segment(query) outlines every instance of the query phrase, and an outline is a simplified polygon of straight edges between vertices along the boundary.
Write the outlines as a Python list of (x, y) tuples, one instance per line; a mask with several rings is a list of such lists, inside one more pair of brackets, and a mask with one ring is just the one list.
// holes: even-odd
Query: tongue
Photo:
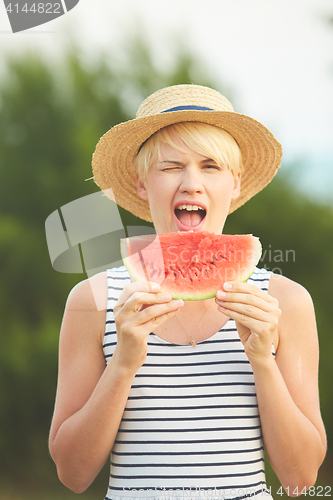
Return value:
[(199, 225), (202, 219), (201, 215), (197, 211), (177, 210), (177, 217), (180, 221), (183, 224), (189, 227), (193, 227)]

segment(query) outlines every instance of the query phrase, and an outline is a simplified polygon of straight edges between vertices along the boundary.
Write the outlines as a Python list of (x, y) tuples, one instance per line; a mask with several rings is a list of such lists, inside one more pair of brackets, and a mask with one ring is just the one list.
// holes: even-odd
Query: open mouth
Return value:
[(180, 204), (175, 209), (175, 215), (177, 219), (181, 224), (183, 226), (187, 228), (195, 228), (199, 226), (204, 219), (206, 215), (206, 210), (202, 207), (198, 205), (194, 204)]

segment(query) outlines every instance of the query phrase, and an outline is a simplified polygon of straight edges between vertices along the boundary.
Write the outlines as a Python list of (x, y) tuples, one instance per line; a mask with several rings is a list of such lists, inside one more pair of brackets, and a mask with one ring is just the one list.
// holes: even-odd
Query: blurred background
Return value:
[[(315, 305), (320, 343), (320, 391), (322, 412), (330, 445), (333, 437), (333, 406), (331, 385), (333, 378), (332, 293), (333, 269), (333, 49), (333, 4), (325, 0), (224, 0), (188, 1), (124, 0), (120, 3), (109, 0), (80, 0), (79, 4), (65, 16), (39, 27), (16, 34), (11, 33), (4, 6), (0, 6), (0, 256), (1, 269), (0, 290), (1, 341), (0, 356), (0, 500), (69, 500), (78, 497), (59, 483), (53, 463), (48, 454), (47, 442), (56, 388), (58, 336), (67, 295), (75, 284), (85, 278), (85, 274), (60, 274), (52, 269), (45, 238), (45, 220), (54, 211), (73, 200), (98, 191), (91, 180), (91, 156), (100, 137), (114, 124), (134, 117), (137, 107), (146, 96), (161, 87), (181, 83), (193, 83), (211, 86), (229, 98), (237, 111), (253, 116), (271, 129), (284, 147), (282, 167), (271, 185), (228, 218), (225, 233), (252, 233), (261, 239), (264, 251), (261, 265), (298, 281), (310, 291)], [(88, 500), (104, 498), (108, 481), (107, 464), (92, 486), (79, 497)], [(332, 486), (333, 454), (330, 446), (316, 485)], [(267, 482), (277, 499), (280, 484), (267, 462)], [(147, 224), (120, 210), (124, 225)]]

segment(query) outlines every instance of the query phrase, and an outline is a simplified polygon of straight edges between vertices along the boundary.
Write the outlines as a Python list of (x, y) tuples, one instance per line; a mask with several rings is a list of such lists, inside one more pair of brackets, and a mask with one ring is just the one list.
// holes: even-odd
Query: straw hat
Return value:
[(108, 195), (107, 189), (112, 188), (117, 204), (144, 220), (152, 221), (148, 203), (138, 196), (136, 188), (136, 174), (135, 159), (141, 145), (152, 135), (160, 129), (169, 125), (182, 122), (202, 122), (224, 129), (232, 135), (241, 149), (244, 166), (241, 183), (241, 192), (239, 198), (232, 201), (229, 213), (233, 212), (261, 190), (271, 181), (280, 166), (282, 154), (281, 145), (267, 128), (252, 118), (235, 112), (229, 101), (218, 92), (209, 88), (196, 85), (176, 85), (159, 90), (148, 97), (140, 106), (135, 119), (114, 126), (98, 142), (92, 159), (94, 181)]

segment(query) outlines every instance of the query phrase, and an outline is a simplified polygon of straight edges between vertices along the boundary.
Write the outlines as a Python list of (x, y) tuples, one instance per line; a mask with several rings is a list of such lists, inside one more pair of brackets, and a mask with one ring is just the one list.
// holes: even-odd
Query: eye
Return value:
[(216, 164), (207, 164), (209, 165), (205, 165), (204, 168), (206, 169), (210, 169), (221, 170), (221, 168)]
[(161, 170), (165, 172), (172, 171), (177, 171), (181, 170), (181, 167), (177, 166), (175, 166), (171, 167), (164, 168)]
[(157, 166), (157, 170), (161, 171), (162, 172), (170, 172), (182, 170), (183, 166), (180, 162), (171, 160), (165, 160), (163, 161), (158, 162)]

